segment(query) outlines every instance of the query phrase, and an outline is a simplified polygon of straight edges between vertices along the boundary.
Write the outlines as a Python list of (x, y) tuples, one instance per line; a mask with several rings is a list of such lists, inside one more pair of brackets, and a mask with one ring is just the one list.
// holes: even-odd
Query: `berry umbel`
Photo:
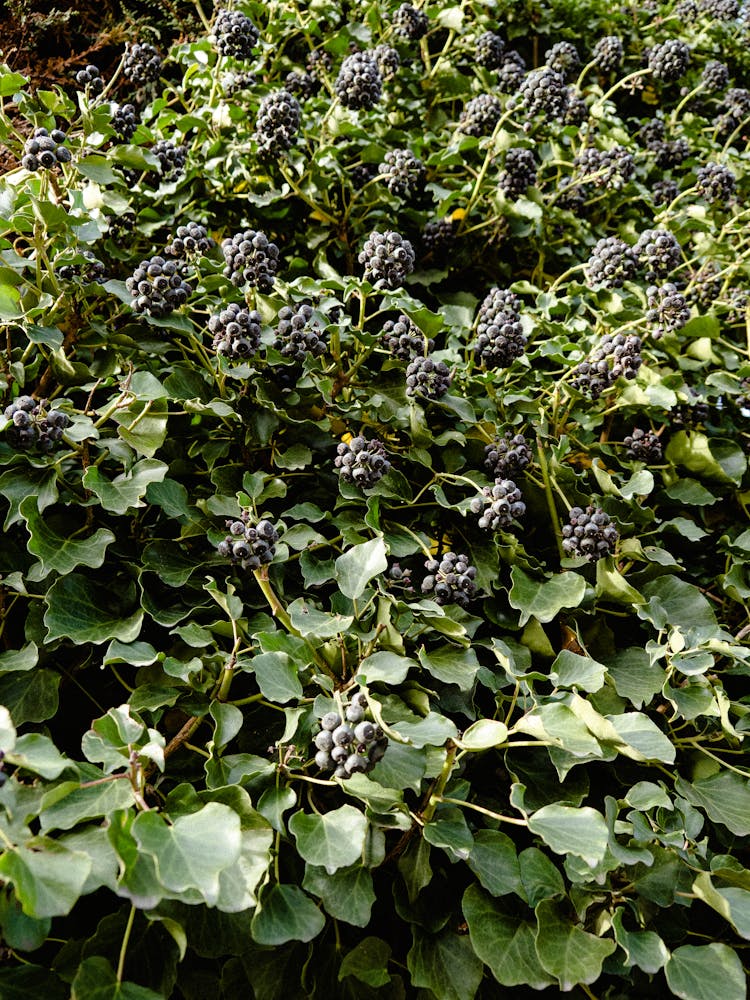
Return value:
[(338, 444), (334, 465), (339, 469), (340, 479), (364, 489), (373, 488), (381, 478), (390, 471), (391, 465), (384, 445), (377, 439), (368, 440), (362, 436), (356, 436), (348, 443)]
[(405, 279), (414, 269), (415, 254), (411, 243), (396, 232), (388, 230), (384, 232), (373, 231), (367, 239), (358, 257), (359, 263), (364, 265), (364, 277), (374, 283), (381, 282), (383, 287), (393, 290), (402, 286)]
[(562, 527), (562, 548), (567, 557), (584, 557), (593, 562), (611, 554), (614, 550), (619, 537), (617, 530), (606, 513), (600, 508), (588, 505), (585, 510), (579, 507), (573, 507), (569, 513), (569, 523)]
[(246, 230), (222, 241), (221, 247), (226, 263), (224, 274), (235, 286), (240, 287), (247, 284), (263, 293), (269, 292), (273, 286), (279, 263), (279, 249), (277, 245), (269, 241), (265, 233), (253, 230)]

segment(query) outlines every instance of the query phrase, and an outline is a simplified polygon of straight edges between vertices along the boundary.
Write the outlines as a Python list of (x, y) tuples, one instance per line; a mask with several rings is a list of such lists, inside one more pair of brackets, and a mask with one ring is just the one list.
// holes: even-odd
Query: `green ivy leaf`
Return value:
[(325, 919), (313, 901), (296, 885), (274, 885), (262, 895), (260, 903), (253, 917), (251, 928), (253, 940), (262, 945), (277, 946), (293, 940), (307, 942), (316, 937), (322, 930), (325, 924)]
[(126, 643), (134, 641), (140, 633), (144, 612), (139, 608), (126, 617), (122, 614), (134, 601), (134, 588), (125, 588), (116, 595), (117, 600), (111, 608), (107, 607), (113, 595), (103, 593), (101, 587), (92, 578), (76, 573), (57, 579), (46, 595), (47, 610), (44, 616), (44, 622), (47, 627), (47, 641), (67, 637), (78, 643), (92, 642), (97, 645), (114, 638)]
[(83, 477), (83, 486), (97, 496), (104, 510), (120, 515), (125, 514), (128, 509), (146, 506), (142, 499), (150, 484), (161, 482), (168, 472), (168, 465), (149, 457), (135, 463), (129, 471), (120, 474), (110, 481), (101, 472), (97, 466), (89, 466)]
[(508, 729), (506, 725), (500, 721), (489, 719), (480, 719), (471, 725), (456, 742), (464, 749), (472, 751), (480, 751), (502, 745), (507, 741)]
[(604, 685), (606, 670), (604, 665), (589, 657), (580, 655), (568, 649), (562, 649), (550, 667), (550, 679), (556, 687), (579, 689), (591, 692), (597, 692)]
[(352, 976), (375, 989), (389, 984), (391, 980), (387, 967), (391, 954), (391, 948), (386, 942), (376, 937), (368, 936), (361, 941), (343, 957), (339, 971), (338, 979), (340, 983), (345, 977)]
[(26, 915), (38, 919), (67, 915), (80, 896), (92, 864), (90, 857), (83, 853), (72, 851), (47, 838), (40, 837), (26, 843), (7, 850), (0, 856), (0, 874), (13, 884), (16, 895)]
[(108, 960), (94, 955), (84, 959), (78, 969), (71, 988), (71, 1000), (163, 1000), (162, 994), (131, 982), (119, 982)]
[(482, 886), (494, 896), (501, 896), (513, 893), (525, 899), (521, 878), (519, 861), (513, 841), (506, 835), (496, 830), (478, 830), (474, 836), (474, 842), (466, 863), (478, 878)]
[(617, 944), (622, 948), (625, 954), (625, 961), (628, 966), (636, 966), (648, 974), (656, 974), (664, 965), (669, 957), (669, 951), (660, 937), (654, 931), (626, 931), (623, 925), (625, 911), (623, 907), (618, 907), (612, 918), (612, 923)]
[(415, 924), (413, 928), (413, 944), (407, 955), (407, 962), (413, 986), (429, 989), (442, 1000), (473, 1000), (483, 976), (482, 960), (476, 955), (467, 936), (461, 936), (450, 930), (445, 930), (434, 936), (423, 933)]
[(720, 997), (724, 1000), (746, 1000), (747, 982), (740, 958), (733, 949), (722, 943), (715, 943), (699, 946), (684, 945), (673, 951), (665, 966), (665, 973), (668, 985), (673, 994), (683, 1000), (715, 1000)]
[(538, 923), (536, 939), (536, 948), (539, 959), (544, 969), (558, 980), (561, 990), (567, 992), (580, 983), (587, 985), (596, 981), (600, 976), (604, 959), (617, 948), (614, 940), (600, 938), (583, 930), (560, 914), (560, 905), (550, 898), (539, 903), (535, 910)]
[(34, 579), (39, 580), (43, 579), (53, 571), (63, 575), (69, 573), (79, 565), (98, 568), (103, 564), (107, 546), (115, 540), (115, 535), (107, 529), (101, 528), (85, 539), (66, 538), (54, 532), (50, 526), (48, 520), (39, 513), (36, 497), (30, 496), (20, 504), (20, 512), (26, 523), (31, 536), (27, 546), (28, 550), (40, 560), (40, 572), (34, 575)]
[(545, 581), (540, 581), (530, 577), (520, 566), (514, 565), (511, 571), (512, 586), (508, 596), (510, 605), (521, 612), (519, 625), (523, 626), (533, 617), (543, 624), (553, 620), (562, 608), (570, 608), (577, 607), (583, 599), (586, 587), (585, 579), (578, 574), (568, 571), (560, 573)]
[(744, 779), (734, 772), (723, 771), (704, 779), (690, 783), (681, 777), (676, 778), (675, 791), (693, 805), (703, 809), (713, 822), (722, 824), (737, 836), (747, 836), (750, 832), (750, 780)]
[(341, 591), (346, 597), (355, 600), (363, 594), (370, 580), (387, 569), (386, 546), (383, 537), (377, 537), (366, 542), (353, 546), (335, 560), (336, 580)]
[(474, 682), (479, 665), (474, 649), (458, 649), (454, 646), (443, 646), (428, 652), (423, 649), (419, 651), (419, 660), (423, 667), (434, 677), (446, 684), (456, 684), (462, 691), (470, 690)]
[(60, 675), (46, 668), (36, 668), (30, 672), (20, 671), (0, 676), (0, 701), (9, 709), (15, 723), (19, 726), (27, 722), (38, 723), (53, 718), (57, 712), (59, 703), (58, 690), (61, 680)]
[(489, 968), (495, 978), (502, 986), (509, 987), (527, 985), (536, 990), (541, 990), (555, 982), (541, 965), (535, 947), (535, 925), (511, 913), (504, 912), (499, 904), (474, 884), (465, 891), (462, 902), (462, 909), (469, 928), (471, 943), (477, 955)]
[(597, 811), (589, 807), (575, 808), (554, 803), (541, 808), (528, 819), (529, 829), (540, 836), (545, 843), (557, 854), (573, 854), (584, 859), (592, 868), (603, 860), (607, 848), (608, 832), (604, 817)]
[(368, 869), (358, 865), (329, 874), (324, 868), (307, 864), (302, 886), (308, 893), (321, 899), (326, 910), (332, 917), (358, 927), (366, 927), (370, 923), (372, 907), (376, 898), (373, 886), (372, 874)]
[(241, 848), (240, 817), (232, 809), (220, 803), (210, 802), (198, 811), (189, 815), (177, 817), (171, 825), (160, 815), (152, 811), (139, 814), (133, 823), (132, 832), (140, 850), (152, 858), (161, 881), (166, 888), (178, 893), (195, 888), (209, 905), (215, 904), (219, 896), (219, 874), (238, 860)]
[(331, 875), (339, 869), (352, 865), (361, 856), (364, 846), (367, 822), (362, 812), (350, 805), (345, 805), (321, 815), (298, 812), (291, 817), (288, 826), (295, 839), (300, 856), (311, 865), (323, 867)]

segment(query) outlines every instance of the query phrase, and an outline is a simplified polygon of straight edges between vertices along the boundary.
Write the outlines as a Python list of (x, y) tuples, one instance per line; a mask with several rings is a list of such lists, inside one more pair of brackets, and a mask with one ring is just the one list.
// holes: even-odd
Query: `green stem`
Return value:
[(134, 923), (136, 908), (133, 904), (131, 908), (124, 934), (121, 946), (116, 974), (117, 982), (121, 983), (123, 979), (125, 961), (129, 941)]
[(452, 773), (458, 746), (452, 743), (447, 751), (446, 758), (429, 799), (427, 806), (422, 813), (422, 818), (425, 823), (429, 822), (434, 814), (438, 804), (443, 800), (443, 794), (448, 781)]
[(442, 796), (439, 801), (456, 805), (473, 810), (498, 821), (520, 826), (528, 826), (527, 821), (503, 815), (477, 805), (458, 799)]
[(544, 489), (554, 535), (558, 550), (559, 555), (561, 559), (565, 557), (565, 553), (562, 544), (562, 537), (560, 525), (554, 498), (548, 464), (545, 452), (540, 438), (537, 438), (537, 452), (539, 461), (539, 465), (544, 485)]

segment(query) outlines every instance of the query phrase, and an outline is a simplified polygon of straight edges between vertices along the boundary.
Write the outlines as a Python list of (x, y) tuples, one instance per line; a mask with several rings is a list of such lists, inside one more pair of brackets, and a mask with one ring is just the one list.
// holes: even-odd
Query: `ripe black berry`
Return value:
[(724, 90), (727, 86), (729, 82), (729, 71), (727, 65), (717, 60), (709, 60), (705, 66), (701, 78), (701, 82), (706, 91), (715, 93)]
[(284, 83), (284, 89), (299, 100), (303, 101), (316, 94), (320, 88), (320, 84), (309, 72), (292, 71), (287, 74)]
[(247, 284), (266, 294), (272, 289), (279, 262), (279, 249), (277, 245), (269, 241), (264, 232), (252, 230), (246, 230), (222, 241), (221, 247), (226, 263), (224, 274), (235, 286), (240, 287)]
[(183, 280), (184, 265), (174, 260), (167, 260), (161, 255), (143, 261), (126, 281), (126, 286), (133, 297), (132, 308), (137, 313), (145, 312), (155, 317), (165, 317), (185, 303), (192, 292), (192, 286)]
[(344, 106), (353, 110), (371, 110), (380, 100), (382, 93), (382, 79), (377, 63), (370, 53), (356, 52), (344, 59), (335, 83), (335, 94)]
[(610, 35), (599, 39), (594, 48), (592, 54), (592, 58), (600, 72), (607, 73), (613, 71), (619, 67), (623, 59), (623, 46), (621, 40), (616, 36)]
[(88, 90), (91, 95), (100, 95), (104, 89), (104, 81), (101, 76), (100, 70), (96, 65), (90, 64), (76, 73), (75, 78), (78, 86)]
[(668, 282), (658, 286), (650, 286), (647, 290), (647, 296), (648, 310), (646, 314), (647, 321), (653, 325), (653, 335), (656, 340), (666, 332), (676, 331), (684, 327), (690, 317), (690, 311), (685, 296), (679, 291), (674, 283)]
[(689, 65), (691, 57), (690, 48), (683, 42), (677, 39), (668, 39), (667, 41), (654, 45), (648, 53), (648, 67), (655, 78), (667, 82), (674, 82), (684, 75)]
[(503, 437), (496, 438), (494, 442), (485, 446), (484, 453), (484, 464), (490, 475), (495, 479), (511, 479), (523, 471), (531, 463), (531, 452), (525, 437), (520, 433), (514, 434), (512, 430), (507, 430)]
[(202, 225), (191, 221), (186, 225), (178, 226), (174, 236), (164, 249), (164, 253), (169, 256), (179, 257), (184, 259), (193, 255), (205, 253), (216, 245), (214, 240), (208, 236), (207, 229)]
[(490, 70), (494, 70), (499, 69), (502, 64), (505, 47), (505, 42), (499, 35), (491, 31), (487, 31), (478, 36), (475, 45), (475, 59), (476, 63)]
[(343, 481), (356, 485), (363, 489), (369, 489), (376, 485), (379, 480), (390, 471), (391, 465), (385, 448), (381, 442), (375, 439), (369, 441), (361, 436), (356, 436), (347, 444), (342, 442), (337, 448), (337, 455), (333, 463), (340, 471), (340, 476)]
[(399, 54), (397, 50), (385, 44), (381, 44), (371, 50), (371, 54), (374, 59), (383, 80), (391, 80), (395, 78), (401, 66), (401, 62)]
[(502, 115), (502, 106), (500, 100), (493, 95), (483, 94), (468, 101), (461, 113), (458, 126), (459, 130), (465, 134), (478, 137), (491, 134)]
[(247, 358), (259, 350), (261, 343), (261, 317), (257, 311), (251, 311), (246, 307), (231, 302), (225, 309), (209, 318), (208, 329), (213, 335), (213, 348), (217, 353), (233, 359)]
[(150, 150), (158, 159), (161, 176), (166, 179), (181, 175), (184, 171), (187, 155), (186, 145), (177, 145), (169, 140), (158, 140)]
[(709, 202), (720, 202), (726, 204), (733, 196), (736, 184), (735, 175), (726, 167), (717, 163), (710, 163), (697, 169), (696, 190)]
[(569, 523), (562, 528), (562, 547), (567, 557), (585, 556), (589, 561), (596, 561), (608, 555), (614, 550), (619, 536), (617, 530), (606, 513), (600, 508), (589, 506), (584, 510), (579, 507), (572, 508), (569, 513)]
[(601, 239), (596, 243), (584, 268), (584, 275), (589, 286), (593, 287), (602, 286), (608, 288), (618, 288), (622, 286), (624, 281), (634, 277), (637, 266), (637, 260), (633, 248), (616, 236), (609, 236)]
[(114, 130), (123, 141), (129, 141), (133, 136), (139, 123), (139, 116), (132, 104), (124, 104), (116, 109), (112, 114), (111, 123)]
[(243, 512), (240, 519), (225, 522), (230, 534), (216, 547), (219, 554), (245, 570), (257, 570), (273, 561), (275, 553), (275, 545), (278, 541), (279, 533), (269, 520), (261, 520), (253, 527), (249, 522), (249, 513)]
[(370, 234), (358, 256), (359, 263), (364, 265), (364, 277), (374, 283), (382, 282), (383, 286), (392, 290), (402, 286), (405, 279), (414, 269), (415, 254), (411, 243), (396, 232), (388, 230), (382, 233), (374, 231)]
[(567, 104), (567, 90), (564, 77), (559, 73), (547, 66), (528, 73), (521, 84), (516, 101), (527, 113), (529, 119), (538, 114), (550, 119), (562, 119), (565, 113)]
[(365, 718), (368, 707), (367, 699), (361, 691), (353, 695), (349, 704), (344, 710), (347, 722), (343, 722), (337, 712), (326, 713), (320, 720), (321, 729), (312, 740), (316, 749), (315, 764), (322, 771), (334, 771), (334, 777), (346, 780), (353, 774), (369, 772), (386, 752), (389, 741), (379, 726)]
[(438, 257), (454, 246), (459, 224), (457, 220), (448, 215), (438, 220), (426, 222), (422, 235), (422, 245), (425, 253)]
[(137, 84), (143, 84), (155, 81), (159, 78), (162, 66), (162, 59), (155, 47), (148, 43), (134, 43), (128, 47), (123, 64), (123, 73), (128, 79)]
[(627, 449), (627, 457), (632, 460), (642, 461), (648, 464), (657, 464), (661, 462), (663, 456), (660, 438), (653, 431), (634, 428), (631, 434), (625, 437), (623, 442)]
[(395, 321), (389, 320), (384, 323), (382, 331), (382, 345), (392, 357), (402, 360), (409, 361), (416, 356), (423, 356), (430, 353), (434, 346), (434, 342), (426, 337), (411, 319), (402, 313)]
[(522, 56), (515, 50), (509, 50), (505, 55), (498, 70), (496, 83), (498, 91), (505, 94), (510, 94), (515, 92), (521, 84), (526, 70), (526, 63)]
[(410, 4), (402, 4), (395, 13), (392, 19), (393, 30), (396, 34), (411, 41), (418, 41), (427, 33), (429, 26), (429, 20), (426, 14)]
[(652, 281), (656, 278), (668, 276), (679, 264), (681, 260), (681, 249), (680, 245), (672, 233), (663, 229), (648, 229), (642, 233), (633, 248), (639, 264), (645, 271), (647, 280)]
[(421, 587), (422, 594), (430, 594), (437, 604), (444, 605), (454, 603), (466, 608), (476, 593), (476, 567), (470, 564), (467, 555), (447, 551), (440, 560), (432, 559), (425, 562), (427, 573), (422, 582)]
[(438, 399), (447, 393), (452, 380), (451, 374), (446, 364), (428, 357), (415, 357), (406, 368), (406, 396), (417, 396), (430, 400)]
[(254, 137), (258, 145), (258, 151), (261, 156), (277, 157), (291, 149), (297, 139), (301, 118), (301, 110), (297, 99), (285, 88), (270, 93), (261, 101), (256, 120), (256, 128)]
[(318, 357), (325, 353), (326, 345), (322, 337), (319, 326), (313, 317), (313, 308), (308, 304), (301, 304), (296, 310), (288, 306), (281, 307), (278, 314), (278, 322), (274, 347), (283, 356), (301, 364), (308, 357)]
[(497, 183), (499, 187), (508, 198), (515, 199), (521, 196), (526, 192), (527, 188), (535, 185), (537, 178), (536, 162), (532, 150), (519, 147), (509, 149), (506, 154), (504, 168), (499, 175)]
[(221, 55), (230, 56), (239, 60), (246, 61), (252, 58), (252, 54), (259, 40), (260, 35), (257, 28), (250, 18), (238, 11), (231, 11), (221, 8), (217, 12), (212, 33), (212, 38), (217, 50)]
[(12, 421), (6, 432), (8, 444), (13, 448), (20, 451), (28, 451), (36, 449), (44, 453), (50, 452), (61, 439), (63, 432), (70, 422), (68, 416), (60, 410), (46, 408), (46, 400), (37, 400), (27, 395), (21, 395), (4, 410), (5, 419)]
[(641, 339), (635, 335), (609, 334), (603, 337), (597, 347), (586, 360), (579, 363), (574, 370), (571, 384), (595, 400), (605, 391), (613, 385), (619, 376), (631, 380), (635, 378), (642, 362), (641, 355)]
[(390, 193), (405, 199), (411, 199), (423, 192), (426, 174), (424, 164), (407, 149), (396, 149), (386, 152), (383, 163), (379, 165), (378, 172), (385, 181)]
[(40, 169), (51, 170), (59, 164), (69, 162), (72, 158), (71, 151), (62, 145), (66, 140), (66, 134), (58, 129), (49, 130), (39, 127), (34, 130), (32, 137), (25, 142), (21, 164), (27, 171), (34, 172)]
[(545, 54), (545, 64), (568, 80), (573, 79), (582, 66), (577, 48), (571, 42), (561, 41), (554, 44)]
[(526, 507), (522, 500), (521, 492), (512, 480), (504, 479), (498, 479), (492, 487), (484, 487), (481, 495), (472, 499), (470, 506), (472, 513), (480, 515), (477, 523), (480, 529), (492, 531), (509, 528), (513, 521), (525, 515)]
[(595, 187), (616, 190), (621, 188), (631, 179), (635, 172), (635, 164), (631, 153), (621, 146), (617, 145), (607, 150), (601, 150), (591, 147), (584, 148), (574, 159), (574, 164), (580, 177), (584, 179)]

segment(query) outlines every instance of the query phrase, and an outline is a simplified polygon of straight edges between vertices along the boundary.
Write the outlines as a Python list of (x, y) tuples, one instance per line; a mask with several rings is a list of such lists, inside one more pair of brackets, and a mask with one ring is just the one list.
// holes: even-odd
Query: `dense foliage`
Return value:
[(745, 1000), (750, 920), (749, 622), (750, 196), (750, 20), (734, 1), (401, 3), (395, 0), (240, 1), (210, 14), (203, 35), (163, 47), (153, 34), (132, 40), (115, 75), (102, 74), (84, 55), (67, 91), (37, 89), (6, 67), (0, 73), (0, 136), (18, 162), (0, 180), (0, 509), (0, 705), (0, 994), (5, 998), (426, 998), (468, 1000), (543, 991), (579, 996)]

